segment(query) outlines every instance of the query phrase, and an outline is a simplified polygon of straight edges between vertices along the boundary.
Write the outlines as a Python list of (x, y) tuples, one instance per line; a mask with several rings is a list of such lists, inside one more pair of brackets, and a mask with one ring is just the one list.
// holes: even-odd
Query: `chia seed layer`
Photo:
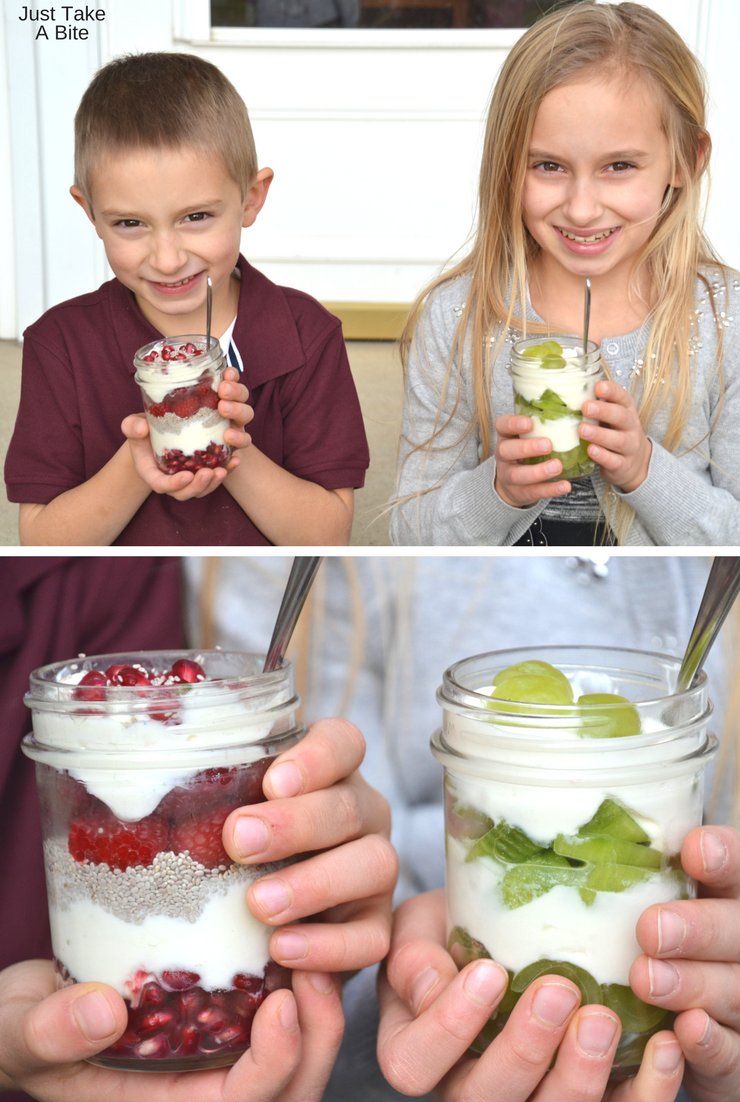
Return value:
[(44, 850), (49, 904), (62, 910), (79, 900), (90, 900), (127, 923), (141, 924), (147, 916), (155, 914), (195, 922), (213, 895), (222, 895), (236, 882), (247, 883), (280, 866), (276, 865), (244, 866), (233, 864), (210, 869), (190, 857), (189, 853), (160, 852), (154, 858), (151, 865), (130, 867), (124, 870), (113, 869), (104, 863), (78, 862), (70, 854), (64, 841), (53, 839), (44, 843)]

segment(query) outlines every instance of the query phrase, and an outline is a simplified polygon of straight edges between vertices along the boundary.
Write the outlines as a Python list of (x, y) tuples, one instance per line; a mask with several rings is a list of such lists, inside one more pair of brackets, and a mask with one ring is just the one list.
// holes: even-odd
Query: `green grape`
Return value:
[(661, 852), (648, 846), (620, 840), (606, 835), (571, 836), (557, 835), (552, 847), (556, 853), (568, 858), (598, 865), (625, 865), (656, 870), (660, 869), (662, 862)]
[(614, 984), (602, 985), (604, 1003), (618, 1014), (622, 1024), (623, 1033), (644, 1033), (652, 1031), (661, 1026), (668, 1013), (665, 1009), (644, 1003), (636, 996), (629, 986)]
[(600, 805), (593, 817), (579, 828), (578, 836), (601, 835), (609, 835), (620, 840), (636, 843), (647, 843), (650, 839), (648, 834), (644, 831), (626, 808), (611, 798), (607, 798)]
[[(626, 698), (617, 694), (605, 693), (584, 694), (578, 698), (577, 705), (582, 711), (583, 725), (580, 732), (588, 737), (601, 738), (627, 737), (639, 734), (641, 730), (640, 720), (636, 709)], [(606, 706), (603, 712), (597, 707), (601, 705)]]
[(553, 368), (560, 368), (565, 366), (566, 361), (562, 354), (563, 350), (562, 346), (557, 342), (553, 340), (548, 340), (539, 344), (530, 346), (522, 352), (524, 358), (536, 360), (540, 361), (539, 366), (550, 369)]
[(459, 970), (473, 960), (484, 958), (490, 958), (490, 954), (485, 947), (482, 942), (472, 937), (463, 927), (455, 926), (449, 934), (448, 943), (448, 950)]
[(511, 984), (513, 990), (521, 993), (536, 979), (543, 975), (557, 975), (571, 980), (580, 989), (582, 996), (582, 1005), (601, 1005), (603, 1002), (602, 987), (589, 972), (579, 966), (567, 961), (557, 961), (546, 959), (541, 959), (525, 967), (514, 975)]
[(566, 705), (573, 703), (573, 692), (569, 681), (562, 672), (549, 664), (538, 660), (519, 662), (495, 674), (491, 695), (492, 699), (538, 704)]

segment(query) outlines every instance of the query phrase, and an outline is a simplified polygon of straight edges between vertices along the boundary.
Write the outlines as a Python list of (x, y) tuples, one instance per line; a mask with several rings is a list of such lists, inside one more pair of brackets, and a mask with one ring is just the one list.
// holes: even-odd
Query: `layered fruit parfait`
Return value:
[(569, 652), (563, 668), (532, 656), (501, 666), (492, 655), (464, 662), (448, 671), (440, 695), (445, 711), (445, 728), (432, 739), (435, 753), (445, 766), (447, 877), (450, 952), (460, 968), (476, 957), (493, 957), (510, 972), (507, 994), (474, 1046), (481, 1051), (502, 1028), (522, 992), (540, 974), (566, 976), (580, 988), (583, 1004), (603, 1004), (617, 1012), (623, 1025), (613, 1073), (616, 1078), (634, 1072), (650, 1035), (671, 1023), (669, 1013), (640, 1001), (629, 986), (630, 967), (641, 951), (634, 934), (638, 918), (649, 905), (692, 896), (696, 888), (681, 868), (679, 853), (685, 833), (702, 821), (702, 770), (715, 745), (705, 728), (709, 711), (705, 687), (680, 700), (670, 693), (671, 662), (661, 668), (667, 683), (661, 686), (651, 679), (649, 655), (642, 670), (629, 651), (595, 655), (586, 648), (553, 648)]
[(598, 347), (590, 341), (584, 355), (583, 345), (573, 337), (561, 337), (557, 339), (527, 338), (513, 345), (510, 368), (513, 382), (515, 411), (532, 419), (533, 427), (524, 437), (547, 437), (552, 442), (552, 452), (526, 462), (541, 462), (551, 459), (559, 459), (564, 467), (559, 477), (571, 480), (590, 475), (596, 467), (587, 452), (588, 443), (579, 436), (579, 426), (585, 419), (582, 412), (583, 403), (594, 398), (596, 384), (603, 376)]
[(212, 337), (209, 347), (206, 336), (188, 335), (155, 341), (138, 350), (134, 358), (137, 379), (142, 395), (154, 454), (159, 468), (169, 475), (184, 470), (193, 472), (201, 468), (226, 467), (233, 452), (224, 441), (224, 433), (231, 423), (218, 412), (218, 390), (226, 364), (219, 342)]
[(42, 814), (52, 942), (60, 983), (99, 981), (112, 985), (127, 1002), (129, 1025), (121, 1038), (92, 1062), (128, 1069), (180, 1070), (230, 1064), (249, 1046), (253, 1015), (272, 989), (289, 984), (289, 974), (269, 960), (270, 930), (251, 916), (244, 897), (249, 882), (267, 868), (233, 864), (222, 843), (223, 824), (232, 810), (264, 801), (262, 779), (274, 756), (299, 739), (289, 667), (263, 676), (257, 656), (216, 651), (200, 653), (157, 653), (86, 658), (35, 671), (27, 699), (34, 716), (34, 734), (24, 739), (24, 750), (35, 759)]

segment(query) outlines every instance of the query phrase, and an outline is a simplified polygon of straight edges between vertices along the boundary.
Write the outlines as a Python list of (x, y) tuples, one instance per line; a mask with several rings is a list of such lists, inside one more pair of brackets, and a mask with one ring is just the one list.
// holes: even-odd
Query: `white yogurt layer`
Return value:
[(577, 429), (584, 419), (580, 417), (573, 417), (567, 416), (553, 420), (549, 419), (545, 420), (532, 416), (533, 429), (529, 432), (522, 434), (522, 438), (543, 437), (548, 438), (552, 444), (552, 450), (558, 452), (566, 452), (578, 446), (581, 439)]
[(160, 974), (166, 970), (183, 970), (199, 973), (199, 985), (207, 990), (231, 988), (234, 975), (240, 973), (261, 976), (269, 959), (268, 946), (271, 930), (257, 921), (246, 907), (244, 883), (237, 881), (223, 894), (214, 894), (195, 923), (159, 915), (148, 916), (139, 924), (127, 923), (89, 900), (79, 900), (63, 910), (56, 906), (49, 907), (54, 954), (78, 982), (96, 981), (110, 984), (122, 995), (126, 994), (126, 984), (138, 970)]
[(173, 413), (168, 413), (161, 417), (152, 417), (148, 419), (152, 447), (156, 455), (162, 456), (166, 450), (179, 449), (186, 455), (191, 455), (197, 450), (205, 450), (210, 442), (222, 445), (225, 430), (229, 427), (230, 422), (220, 416), (217, 411), (203, 406), (194, 416), (186, 418), (182, 418)]
[[(244, 748), (268, 738), (280, 713), (279, 705), (291, 702), (289, 690), (278, 690), (271, 699), (247, 700), (236, 691), (220, 687), (217, 682), (205, 680), (177, 696), (174, 721), (162, 722), (142, 712), (135, 716), (128, 711), (95, 712), (95, 704), (81, 704), (78, 712), (35, 711), (33, 728), (38, 741), (61, 752), (45, 755), (45, 762), (59, 769), (65, 769), (122, 820), (137, 820), (151, 813), (166, 793), (202, 769), (213, 766), (227, 767), (251, 760)], [(85, 767), (76, 769), (65, 751), (85, 750)], [(132, 756), (131, 768), (125, 760), (111, 762), (112, 752), (118, 749)], [(136, 751), (160, 751), (153, 761), (136, 761)], [(130, 701), (142, 702), (141, 690), (131, 689)], [(217, 758), (204, 757), (203, 751), (218, 746)], [(126, 689), (116, 689), (116, 699), (126, 701)]]
[(448, 836), (448, 906), (450, 927), (461, 926), (474, 938), (483, 943), (494, 959), (513, 972), (541, 959), (568, 961), (585, 969), (601, 984), (627, 984), (631, 965), (641, 951), (635, 936), (636, 922), (642, 912), (652, 903), (669, 901), (677, 897), (678, 886), (674, 877), (660, 873), (621, 892), (599, 892), (590, 907), (582, 901), (577, 889), (559, 885), (525, 905), (509, 910), (501, 900), (499, 886), (506, 869), (487, 857), (465, 863), (466, 845)]

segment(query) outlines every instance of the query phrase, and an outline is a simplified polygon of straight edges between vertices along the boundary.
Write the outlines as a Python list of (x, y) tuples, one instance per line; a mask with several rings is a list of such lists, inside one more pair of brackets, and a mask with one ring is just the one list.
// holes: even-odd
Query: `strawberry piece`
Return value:
[(180, 398), (173, 404), (172, 412), (176, 415), (182, 418), (187, 418), (192, 416), (198, 412), (200, 404), (196, 396), (193, 395)]
[(171, 834), (171, 847), (174, 853), (189, 851), (191, 858), (208, 868), (214, 868), (220, 865), (228, 865), (232, 863), (223, 846), (222, 837), (223, 825), (228, 814), (228, 810), (221, 808), (215, 808), (190, 821), (185, 821), (174, 825)]
[(124, 823), (104, 807), (75, 818), (70, 825), (68, 840), (69, 852), (77, 862), (89, 861), (95, 864), (107, 863), (111, 868), (123, 870), (136, 865), (149, 866), (157, 853), (168, 847), (168, 824), (157, 815), (151, 815), (135, 823)]

